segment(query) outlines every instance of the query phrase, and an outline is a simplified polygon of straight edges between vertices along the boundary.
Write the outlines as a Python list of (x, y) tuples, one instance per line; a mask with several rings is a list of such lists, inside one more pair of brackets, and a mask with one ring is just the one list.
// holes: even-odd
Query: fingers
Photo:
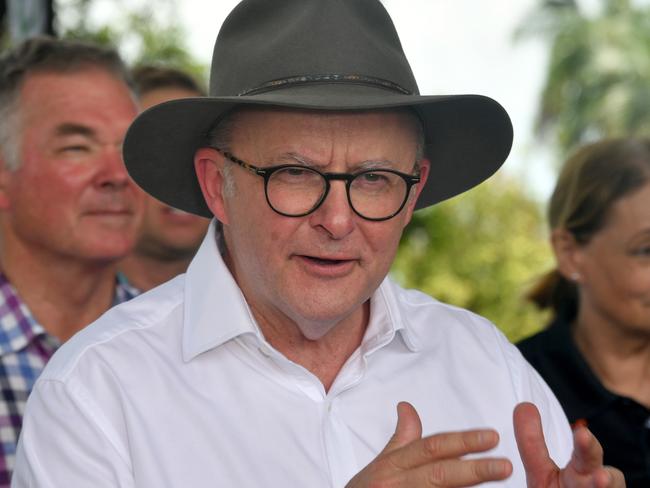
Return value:
[(516, 406), (514, 412), (513, 417), (515, 437), (522, 462), (527, 475), (528, 486), (541, 486), (542, 481), (549, 478), (549, 474), (560, 471), (550, 458), (544, 437), (540, 415), (538, 409), (531, 403), (524, 402)]
[(403, 402), (398, 405), (398, 421), (394, 434), (382, 452), (347, 484), (347, 488), (354, 488), (372, 486), (384, 486), (393, 488), (421, 486), (436, 487), (451, 487), (474, 486), (485, 482), (503, 480), (512, 474), (512, 464), (505, 458), (461, 459), (467, 454), (483, 452), (495, 447), (500, 439), (494, 430), (478, 430), (435, 434), (422, 439), (422, 426), (418, 414), (410, 404)]
[(396, 468), (404, 470), (420, 466), (438, 460), (457, 458), (470, 453), (477, 453), (486, 451), (495, 447), (498, 443), (499, 438), (497, 432), (490, 430), (475, 430), (458, 432), (436, 434), (411, 443), (402, 448), (387, 454), (387, 458)]
[(563, 471), (563, 475), (560, 479), (560, 486), (568, 488), (625, 488), (626, 484), (623, 473), (619, 470), (613, 467), (605, 466), (596, 469), (587, 474), (578, 475), (574, 471), (572, 476), (566, 476), (568, 471)]
[(414, 407), (406, 402), (400, 402), (397, 407), (398, 413), (398, 420), (395, 432), (380, 455), (385, 455), (399, 469), (409, 469), (439, 459), (445, 459), (459, 457), (469, 453), (482, 452), (491, 449), (497, 445), (499, 440), (498, 434), (492, 430), (479, 430), (438, 434), (421, 439), (422, 433), (422, 425), (418, 414)]
[(460, 487), (473, 486), (491, 481), (497, 481), (505, 479), (512, 473), (512, 464), (507, 459), (497, 458), (484, 458), (486, 459), (469, 460), (451, 459), (421, 466), (415, 469), (407, 471), (400, 481), (396, 486), (411, 487), (419, 486), (434, 487)]
[(622, 472), (614, 468), (603, 466), (603, 450), (600, 444), (593, 434), (586, 427), (580, 426), (573, 431), (574, 443), (574, 449), (572, 457), (569, 463), (560, 473), (560, 486), (568, 488), (625, 488), (625, 480)]
[(615, 468), (603, 466), (603, 451), (600, 444), (592, 433), (585, 427), (579, 427), (574, 430), (574, 449), (572, 457), (568, 465), (561, 473), (561, 486), (574, 487), (617, 488), (625, 488), (624, 474)]
[(607, 476), (603, 477), (600, 485), (597, 484), (597, 488), (625, 488), (626, 484), (625, 479), (623, 473), (619, 470), (613, 467), (607, 466), (602, 470), (606, 472)]
[(593, 472), (603, 466), (603, 451), (600, 444), (592, 433), (585, 427), (580, 426), (575, 429), (573, 433), (574, 441), (574, 451), (570, 462), (571, 468), (579, 474), (588, 474)]
[(347, 484), (345, 488), (365, 488), (371, 486), (375, 487), (406, 488), (420, 487), (441, 488), (463, 487), (474, 486), (492, 481), (498, 481), (508, 478), (512, 472), (512, 464), (507, 459), (499, 458), (488, 458), (471, 460), (452, 459), (429, 463), (416, 468), (402, 471), (387, 463), (385, 459), (377, 459), (356, 476)]

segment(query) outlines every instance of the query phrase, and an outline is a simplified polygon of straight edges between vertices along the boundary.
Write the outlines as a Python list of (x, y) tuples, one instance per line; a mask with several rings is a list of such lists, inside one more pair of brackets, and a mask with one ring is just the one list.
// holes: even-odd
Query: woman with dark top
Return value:
[(549, 210), (551, 241), (558, 266), (542, 280), (529, 296), (539, 307), (552, 309), (554, 318), (546, 330), (518, 344), (521, 351), (555, 392), (571, 423), (586, 423), (603, 445), (605, 463), (623, 470), (629, 488), (650, 487), (650, 139), (621, 139), (600, 142), (583, 147), (565, 163), (551, 199)]

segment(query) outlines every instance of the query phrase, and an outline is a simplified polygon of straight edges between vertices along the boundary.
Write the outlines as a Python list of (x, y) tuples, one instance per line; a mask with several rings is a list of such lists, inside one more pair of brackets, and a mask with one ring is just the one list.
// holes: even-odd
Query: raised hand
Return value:
[(502, 480), (510, 476), (513, 468), (509, 460), (501, 458), (459, 459), (466, 454), (483, 452), (495, 447), (500, 439), (494, 430), (476, 430), (438, 434), (422, 438), (422, 428), (420, 419), (414, 407), (408, 403), (402, 401), (398, 406), (398, 419), (396, 431), (382, 452), (347, 484), (345, 488), (356, 488), (369, 487), (378, 488), (457, 487), (474, 486), (483, 482)]
[(516, 439), (521, 458), (526, 472), (528, 488), (621, 488), (625, 487), (624, 475), (615, 468), (603, 466), (603, 451), (598, 441), (586, 427), (577, 427), (574, 431), (574, 450), (571, 460), (564, 469), (560, 469), (551, 459), (544, 439), (539, 411), (532, 403), (521, 403), (514, 410), (514, 426)]

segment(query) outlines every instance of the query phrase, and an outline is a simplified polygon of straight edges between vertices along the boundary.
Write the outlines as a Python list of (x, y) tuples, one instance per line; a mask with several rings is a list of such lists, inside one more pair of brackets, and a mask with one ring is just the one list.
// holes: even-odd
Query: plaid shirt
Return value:
[[(16, 446), (20, 431), (27, 398), (36, 380), (47, 362), (59, 346), (60, 341), (47, 333), (32, 315), (4, 274), (0, 271), (0, 459), (0, 488), (9, 487), (15, 459)], [(118, 273), (113, 305), (126, 301), (138, 294), (138, 290), (129, 285), (122, 275)]]

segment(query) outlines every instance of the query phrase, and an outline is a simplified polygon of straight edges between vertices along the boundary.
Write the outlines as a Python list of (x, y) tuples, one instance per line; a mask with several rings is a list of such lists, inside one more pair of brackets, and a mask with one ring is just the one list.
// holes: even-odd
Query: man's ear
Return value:
[(211, 148), (204, 147), (197, 150), (194, 157), (194, 164), (197, 177), (202, 193), (207, 205), (218, 220), (224, 224), (228, 224), (227, 214), (225, 210), (225, 201), (223, 193), (224, 183), (223, 167), (224, 163), (224, 158), (219, 152)]
[(0, 155), (0, 210), (5, 210), (9, 209), (10, 205), (10, 200), (8, 192), (8, 187), (12, 176), (12, 172), (7, 168), (4, 159)]
[(572, 233), (563, 228), (556, 228), (551, 233), (551, 244), (556, 258), (557, 268), (560, 273), (565, 279), (575, 282), (580, 282), (582, 275), (582, 261), (583, 245), (577, 242)]
[(420, 182), (416, 186), (414, 190), (408, 200), (406, 206), (407, 218), (405, 222), (405, 225), (409, 223), (412, 217), (415, 207), (417, 200), (426, 184), (427, 179), (429, 175), (431, 166), (429, 159), (423, 158), (420, 162), (420, 167), (419, 171), (420, 175)]

